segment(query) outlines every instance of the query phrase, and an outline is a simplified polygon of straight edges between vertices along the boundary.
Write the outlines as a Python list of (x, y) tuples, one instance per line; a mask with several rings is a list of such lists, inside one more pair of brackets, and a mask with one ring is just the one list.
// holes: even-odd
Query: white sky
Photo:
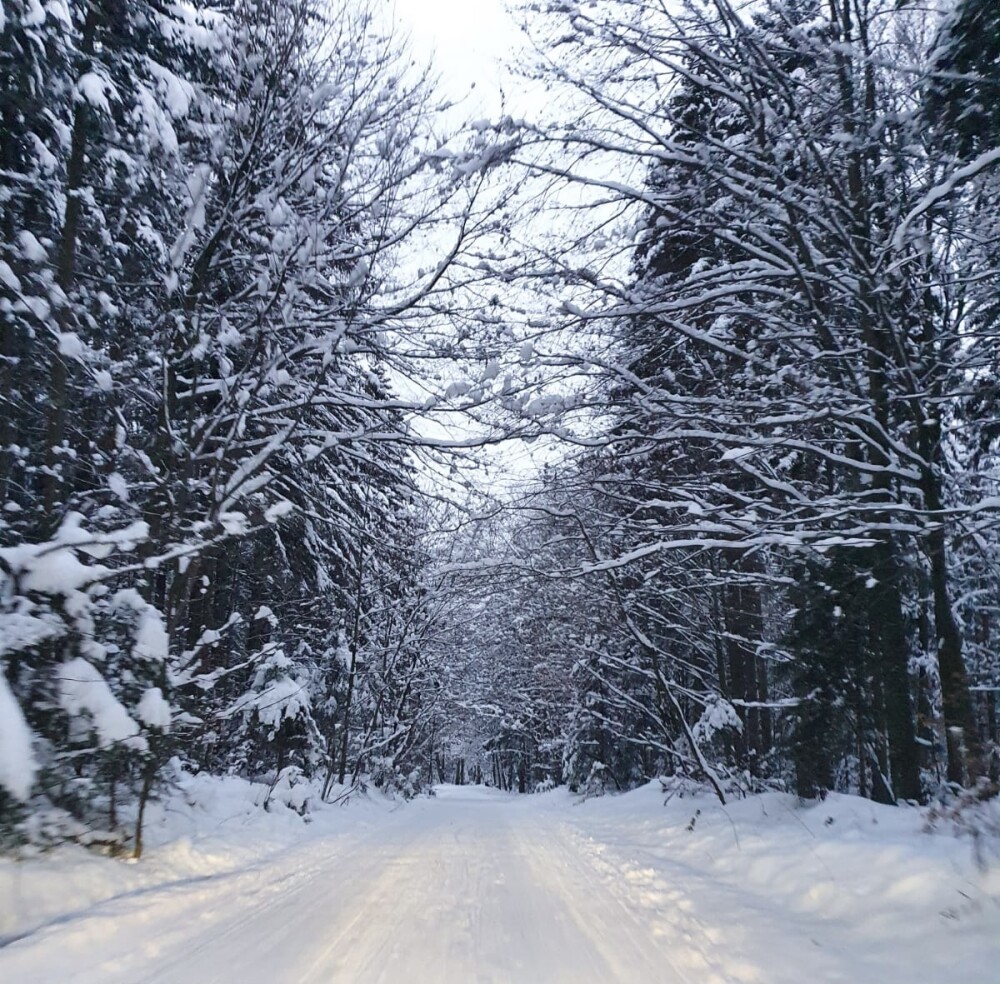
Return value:
[[(459, 128), (468, 119), (495, 118), (502, 113), (520, 116), (535, 111), (539, 98), (531, 86), (503, 66), (527, 46), (516, 19), (506, 9), (505, 0), (385, 0), (387, 9), (395, 12), (395, 21), (410, 38), (412, 53), (417, 64), (430, 64), (433, 74), (439, 78), (439, 92), (458, 104), (450, 121)], [(507, 489), (531, 476), (541, 464), (554, 458), (552, 441), (528, 443), (515, 440), (483, 450), (477, 457), (486, 470), (478, 481), (500, 492), (500, 485)], [(459, 438), (469, 436), (466, 422), (458, 418), (452, 431), (440, 420), (430, 428), (441, 437)]]
[(434, 72), (440, 76), (443, 91), (454, 100), (462, 99), (469, 112), (495, 113), (500, 109), (500, 86), (509, 87), (509, 77), (501, 67), (503, 59), (510, 57), (520, 45), (520, 34), (515, 21), (505, 8), (504, 0), (393, 0), (399, 24), (412, 38), (414, 54), (419, 62), (431, 62)]

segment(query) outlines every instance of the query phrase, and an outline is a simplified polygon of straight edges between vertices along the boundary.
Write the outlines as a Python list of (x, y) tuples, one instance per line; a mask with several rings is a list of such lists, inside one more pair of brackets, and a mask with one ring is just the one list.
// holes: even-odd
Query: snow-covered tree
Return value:
[[(347, 0), (334, 8), (304, 0), (249, 0), (218, 8), (94, 2), (11, 5), (0, 27), (3, 229), (0, 258), (0, 369), (3, 439), (0, 460), (4, 698), (15, 703), (18, 741), (38, 768), (15, 767), (5, 796), (37, 796), (51, 763), (73, 762), (78, 774), (59, 804), (88, 826), (109, 789), (112, 828), (124, 801), (142, 811), (170, 755), (213, 770), (240, 769), (289, 782), (288, 767), (345, 778), (413, 772), (421, 745), (420, 558), (413, 449), (429, 442), (412, 425), (436, 401), (413, 397), (420, 360), (443, 358), (432, 339), (448, 316), (445, 292), (483, 277), (468, 254), (477, 238), (493, 234), (495, 195), (486, 194), (497, 134), (481, 127), (455, 136), (443, 132), (431, 86), (364, 3)], [(34, 581), (23, 559), (53, 555), (81, 573), (72, 593)], [(30, 836), (31, 803), (3, 824)], [(148, 637), (155, 621), (162, 634), (155, 659), (132, 639)], [(72, 722), (98, 720), (101, 704), (116, 735)], [(18, 635), (22, 615), (52, 630)], [(83, 573), (86, 551), (115, 558)]]
[[(923, 796), (916, 726), (918, 704), (928, 699), (942, 714), (934, 735), (954, 783), (983, 772), (958, 603), (963, 593), (953, 554), (968, 532), (989, 525), (993, 493), (962, 491), (966, 393), (996, 345), (995, 321), (973, 298), (996, 269), (975, 232), (989, 216), (988, 157), (965, 166), (925, 128), (925, 106), (904, 65), (933, 67), (929, 52), (938, 24), (925, 9), (895, 4), (782, 0), (744, 8), (722, 0), (671, 7), (637, 1), (612, 5), (552, 5), (535, 24), (541, 54), (537, 73), (565, 96), (555, 104), (575, 111), (540, 127), (518, 157), (540, 181), (565, 181), (575, 236), (543, 243), (531, 277), (562, 285), (566, 327), (594, 340), (583, 364), (598, 380), (594, 410), (614, 422), (603, 438), (578, 431), (579, 442), (605, 445), (616, 463), (597, 487), (618, 495), (631, 535), (603, 519), (593, 530), (612, 530), (619, 540), (601, 562), (627, 585), (651, 578), (643, 605), (652, 626), (671, 612), (671, 624), (705, 653), (696, 663), (710, 694), (736, 701), (742, 727), (730, 750), (740, 760), (758, 712), (795, 699), (777, 672), (776, 690), (755, 671), (788, 643), (787, 586), (796, 572), (823, 570), (822, 555), (833, 549), (863, 577), (871, 707), (877, 708), (865, 770), (878, 770), (888, 796)], [(707, 623), (720, 656), (704, 646)], [(670, 589), (685, 593), (683, 608), (675, 608)], [(560, 39), (550, 56), (545, 38)]]

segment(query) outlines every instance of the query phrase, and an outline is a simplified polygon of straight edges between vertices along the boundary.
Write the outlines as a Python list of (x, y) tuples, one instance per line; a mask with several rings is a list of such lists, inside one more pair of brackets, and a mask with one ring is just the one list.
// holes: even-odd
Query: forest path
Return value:
[[(411, 803), (364, 832), (328, 838), (316, 837), (253, 868), (108, 901), (0, 951), (0, 977), (23, 984), (52, 984), (54, 972), (67, 984), (283, 984), (570, 984), (682, 984), (686, 979), (672, 968), (662, 936), (645, 921), (641, 902), (609, 890), (607, 873), (601, 873), (556, 811), (537, 808), (538, 797), (517, 798), (474, 787), (444, 787), (435, 798)], [(39, 947), (45, 947), (45, 979), (35, 976)]]

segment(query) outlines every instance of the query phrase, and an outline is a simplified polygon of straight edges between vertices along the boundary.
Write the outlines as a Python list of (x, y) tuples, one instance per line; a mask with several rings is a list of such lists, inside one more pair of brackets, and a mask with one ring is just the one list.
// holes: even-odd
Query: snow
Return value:
[(224, 530), (230, 535), (237, 536), (246, 533), (250, 525), (246, 515), (241, 512), (231, 511), (220, 513), (219, 521)]
[(113, 85), (105, 78), (95, 72), (86, 72), (79, 80), (77, 84), (77, 90), (82, 99), (94, 108), (107, 114), (111, 113), (109, 95), (117, 101), (118, 97)]
[(187, 115), (195, 98), (195, 90), (193, 85), (162, 66), (150, 57), (146, 61), (146, 65), (150, 73), (158, 82), (162, 93), (163, 102), (167, 111), (173, 118), (178, 119)]
[(84, 358), (85, 350), (83, 343), (77, 334), (73, 332), (61, 332), (57, 333), (58, 343), (58, 350), (60, 354), (74, 359), (81, 360)]
[(715, 698), (708, 701), (701, 716), (692, 729), (695, 738), (700, 742), (710, 740), (719, 733), (728, 730), (742, 732), (742, 721), (731, 703), (720, 698)]
[(22, 288), (20, 282), (8, 264), (4, 261), (0, 260), (0, 283), (2, 283), (11, 290), (15, 292), (20, 292)]
[(289, 847), (314, 828), (324, 836), (345, 825), (344, 818), (350, 812), (352, 827), (364, 825), (366, 816), (396, 805), (376, 799), (349, 811), (333, 808), (307, 825), (302, 817), (273, 799), (267, 811), (261, 809), (269, 787), (234, 777), (192, 776), (174, 769), (175, 790), (166, 801), (149, 803), (145, 830), (146, 850), (141, 864), (128, 865), (68, 844), (40, 856), (20, 859), (0, 858), (0, 980), (8, 981), (5, 945), (13, 939), (32, 934), (50, 924), (66, 924), (75, 918), (83, 918), (101, 903), (125, 893), (148, 892), (155, 888), (217, 878), (252, 866)]
[(837, 796), (805, 809), (789, 796), (769, 793), (723, 807), (705, 795), (665, 798), (658, 782), (626, 795), (580, 802), (562, 789), (523, 798), (477, 787), (438, 787), (436, 797), (395, 805), (379, 797), (355, 799), (346, 810), (320, 806), (308, 824), (279, 803), (260, 810), (265, 788), (236, 779), (185, 778), (173, 800), (154, 808), (148, 859), (135, 867), (69, 850), (20, 863), (0, 862), (0, 933), (13, 942), (0, 949), (0, 979), (29, 983), (108, 984), (239, 980), (245, 984), (423, 982), (466, 984), (470, 981), (595, 984), (791, 984), (852, 981), (890, 984), (981, 984), (993, 980), (1000, 957), (1000, 887), (994, 855), (989, 869), (977, 867), (969, 841), (926, 831), (925, 812)]
[[(259, 675), (254, 685), (262, 688), (258, 691), (251, 691), (239, 698), (229, 710), (227, 715), (256, 713), (261, 725), (271, 730), (272, 735), (276, 733), (286, 718), (292, 719), (307, 710), (309, 705), (308, 689), (305, 681), (286, 675), (282, 675), (267, 683), (260, 680)], [(273, 659), (270, 665), (280, 665), (279, 659)]]
[[(112, 493), (123, 502), (129, 502), (129, 488), (127, 483), (123, 476), (118, 472), (113, 472), (108, 476), (107, 483), (109, 488)], [(104, 391), (110, 391), (111, 387), (111, 381), (109, 375), (106, 386), (99, 382), (99, 387)]]
[(139, 727), (114, 695), (104, 678), (94, 666), (78, 656), (61, 665), (58, 672), (60, 703), (61, 708), (73, 717), (85, 713), (91, 718), (100, 748), (106, 748), (118, 742), (130, 742), (133, 748), (146, 741), (139, 736)]
[(93, 556), (105, 556), (116, 543), (128, 543), (134, 537), (137, 541), (145, 536), (147, 528), (145, 523), (132, 524), (124, 530), (93, 535), (82, 526), (83, 518), (80, 514), (72, 512), (67, 514), (54, 540), (35, 544), (25, 543), (10, 547), (0, 548), (0, 557), (12, 571), (17, 573), (21, 591), (70, 596), (108, 573), (107, 568), (82, 563), (75, 555), (75, 547)]
[(171, 709), (169, 704), (163, 696), (161, 689), (157, 687), (152, 687), (145, 691), (137, 706), (137, 713), (141, 721), (149, 727), (154, 727), (166, 732), (170, 731), (171, 719)]
[(46, 8), (37, 0), (29, 0), (24, 6), (24, 12), (21, 16), (22, 25), (32, 27), (40, 25), (44, 23), (46, 16)]
[(0, 787), (16, 799), (23, 801), (28, 799), (37, 769), (37, 765), (32, 746), (32, 735), (20, 707), (9, 687), (2, 662), (0, 662)]
[(139, 614), (134, 643), (133, 652), (137, 657), (157, 662), (161, 662), (167, 659), (169, 648), (169, 638), (161, 615), (153, 606), (147, 605)]
[(963, 167), (956, 169), (929, 191), (925, 195), (902, 220), (893, 236), (893, 248), (901, 249), (907, 234), (917, 218), (926, 213), (937, 204), (951, 196), (955, 190), (1000, 162), (1000, 148), (991, 148), (983, 153)]
[(64, 626), (56, 616), (46, 613), (43, 617), (15, 611), (0, 612), (0, 657), (9, 652), (16, 652), (33, 646), (45, 640), (60, 635), (64, 630)]
[(129, 588), (117, 591), (112, 600), (112, 608), (119, 610), (131, 610), (135, 615), (134, 641), (132, 651), (136, 658), (153, 662), (163, 662), (167, 659), (169, 650), (169, 637), (161, 613), (146, 601), (137, 590)]
[(23, 230), (18, 233), (18, 242), (20, 246), (22, 257), (29, 262), (38, 264), (46, 262), (47, 258), (47, 251), (37, 238), (29, 230)]
[(671, 941), (670, 954), (683, 980), (801, 984), (801, 980), (877, 982), (884, 984), (986, 983), (1000, 963), (1000, 854), (985, 871), (977, 865), (972, 843), (944, 832), (928, 834), (924, 810), (880, 806), (856, 797), (831, 795), (822, 803), (802, 808), (793, 797), (775, 794), (753, 797), (724, 807), (704, 797), (672, 799), (666, 806), (659, 782), (628, 795), (591, 802), (569, 829), (578, 850), (595, 865), (624, 903), (644, 909), (652, 932)]
[(282, 518), (291, 514), (295, 508), (294, 503), (288, 500), (278, 500), (267, 508), (265, 512), (265, 521), (268, 523), (274, 523)]

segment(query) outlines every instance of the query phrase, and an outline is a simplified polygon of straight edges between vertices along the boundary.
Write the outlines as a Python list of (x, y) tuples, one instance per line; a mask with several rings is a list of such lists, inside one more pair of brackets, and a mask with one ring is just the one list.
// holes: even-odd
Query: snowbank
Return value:
[[(0, 946), (50, 924), (62, 922), (105, 900), (140, 895), (164, 886), (220, 877), (249, 867), (301, 843), (303, 838), (328, 836), (339, 831), (363, 827), (395, 804), (379, 795), (352, 798), (349, 809), (319, 802), (318, 791), (300, 785), (284, 797), (272, 795), (266, 811), (262, 806), (269, 793), (268, 786), (234, 777), (181, 775), (177, 789), (163, 801), (149, 805), (147, 816), (144, 857), (137, 865), (99, 855), (78, 846), (66, 845), (36, 858), (16, 860), (0, 857)], [(285, 804), (300, 805), (306, 789), (313, 793), (305, 817)]]
[[(802, 806), (790, 795), (768, 794), (722, 806), (708, 795), (666, 799), (658, 782), (628, 794), (586, 801), (567, 813), (572, 837), (625, 905), (644, 907), (654, 934), (670, 939), (672, 963), (701, 984), (752, 982), (852, 981), (861, 984), (985, 984), (1000, 980), (1000, 846), (995, 838), (976, 844), (946, 828), (930, 833), (925, 810), (881, 806), (855, 797), (832, 795), (816, 805)], [(553, 804), (566, 794), (547, 794)]]

